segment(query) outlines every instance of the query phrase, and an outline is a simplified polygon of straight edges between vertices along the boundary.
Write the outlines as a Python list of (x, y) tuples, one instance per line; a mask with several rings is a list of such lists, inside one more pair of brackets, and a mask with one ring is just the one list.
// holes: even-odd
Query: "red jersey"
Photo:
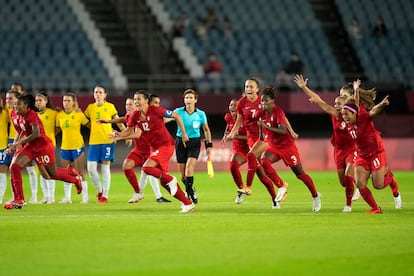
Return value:
[(256, 101), (252, 102), (245, 96), (239, 100), (239, 101), (237, 105), (237, 113), (242, 115), (243, 119), (243, 123), (249, 140), (253, 139), (254, 141), (258, 139), (259, 137), (259, 130), (257, 122), (259, 117), (258, 116), (261, 109), (260, 102), (260, 97), (258, 97)]
[(346, 122), (343, 119), (341, 115), (337, 118), (331, 115), (331, 119), (333, 128), (333, 133), (331, 139), (331, 144), (337, 149), (343, 150), (344, 149), (351, 149), (355, 147), (355, 142), (353, 138), (349, 135)]
[[(134, 139), (134, 148), (141, 154), (147, 156), (149, 156), (150, 152), (150, 147), (149, 143), (143, 135), (141, 135), (141, 137), (137, 139)], [(129, 118), (130, 118), (132, 113), (128, 114), (127, 114), (123, 117), (125, 118), (125, 122), (128, 122)]]
[(355, 140), (357, 148), (357, 154), (363, 158), (366, 158), (374, 154), (384, 151), (384, 147), (379, 132), (375, 128), (373, 122), (373, 118), (371, 118), (369, 112), (361, 112), (357, 114), (357, 119), (356, 124), (348, 125), (347, 129), (352, 138)]
[[(268, 143), (270, 147), (279, 148), (283, 148), (291, 146), (295, 142), (287, 129), (284, 135), (277, 134), (274, 132), (266, 128), (263, 128), (264, 140)], [(266, 125), (275, 128), (280, 124), (286, 125), (286, 119), (284, 111), (279, 107), (277, 105), (273, 105), (273, 109), (271, 114), (264, 112), (265, 111), (260, 112), (260, 117)]]
[(152, 149), (157, 149), (163, 146), (174, 145), (174, 140), (165, 126), (163, 118), (164, 118), (167, 112), (171, 112), (162, 107), (152, 106), (148, 106), (147, 114), (143, 114), (138, 110), (133, 112), (129, 118), (127, 122), (127, 127), (138, 127), (142, 130), (142, 134), (140, 138), (144, 138), (149, 144)]
[[(232, 145), (233, 151), (237, 152), (239, 151), (244, 152), (248, 152), (249, 150), (248, 143), (247, 145), (247, 140), (244, 140), (236, 138), (232, 140)], [(228, 131), (231, 131), (235, 125), (236, 119), (232, 114), (228, 112), (228, 113), (225, 114), (224, 118), (226, 122)], [(246, 135), (246, 131), (242, 123), (238, 131), (238, 135)]]
[(27, 109), (26, 115), (20, 115), (16, 114), (15, 110), (12, 110), (10, 115), (18, 136), (22, 135), (28, 137), (33, 133), (32, 129), (32, 125), (38, 125), (40, 132), (40, 137), (34, 140), (27, 143), (31, 147), (35, 148), (39, 148), (52, 141), (46, 136), (43, 125), (37, 113), (31, 109)]

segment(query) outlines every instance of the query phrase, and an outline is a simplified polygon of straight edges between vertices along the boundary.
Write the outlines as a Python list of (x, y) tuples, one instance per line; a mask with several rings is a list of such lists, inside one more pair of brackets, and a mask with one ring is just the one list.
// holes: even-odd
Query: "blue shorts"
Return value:
[(94, 161), (98, 162), (103, 161), (109, 161), (113, 162), (114, 160), (114, 143), (110, 144), (107, 144), (89, 145), (87, 160), (88, 161)]
[(13, 157), (13, 153), (7, 155), (4, 153), (7, 148), (0, 150), (0, 165), (10, 165), (11, 161)]
[(61, 150), (61, 158), (68, 161), (72, 162), (79, 158), (80, 155), (85, 152), (85, 147), (83, 147), (78, 149), (72, 150)]

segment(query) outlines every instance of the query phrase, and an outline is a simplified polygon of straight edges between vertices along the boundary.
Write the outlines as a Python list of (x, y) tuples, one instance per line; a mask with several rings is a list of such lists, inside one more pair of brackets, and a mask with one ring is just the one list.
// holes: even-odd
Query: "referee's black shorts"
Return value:
[(198, 159), (200, 153), (201, 143), (201, 138), (190, 138), (185, 147), (184, 146), (182, 142), (182, 138), (181, 137), (177, 137), (175, 142), (175, 146), (176, 158), (178, 163), (186, 163), (188, 158), (192, 157), (193, 158)]

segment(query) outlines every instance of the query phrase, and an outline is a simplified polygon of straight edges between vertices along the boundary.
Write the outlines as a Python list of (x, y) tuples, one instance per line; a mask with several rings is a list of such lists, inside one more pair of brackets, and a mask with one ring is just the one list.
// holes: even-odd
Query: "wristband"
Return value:
[(212, 148), (213, 146), (212, 142), (209, 142), (205, 141), (205, 147), (208, 148)]

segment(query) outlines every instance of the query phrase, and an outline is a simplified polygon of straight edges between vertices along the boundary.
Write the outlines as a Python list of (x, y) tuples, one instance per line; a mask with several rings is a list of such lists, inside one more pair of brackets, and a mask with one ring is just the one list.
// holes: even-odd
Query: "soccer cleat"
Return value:
[(108, 199), (107, 198), (102, 196), (98, 201), (97, 204), (107, 204), (108, 203)]
[(167, 202), (171, 202), (171, 201), (161, 196), (161, 197), (156, 199), (156, 202), (161, 203)]
[(244, 186), (242, 189), (238, 189), (238, 192), (244, 193), (244, 194), (249, 196), (250, 195), (252, 194), (251, 187)]
[(13, 200), (13, 201), (5, 203), (3, 207), (6, 209), (22, 209), (23, 206), (25, 206), (25, 201), (23, 200)]
[(48, 204), (54, 204), (55, 202), (55, 200), (54, 199), (50, 199), (45, 203)]
[(48, 203), (48, 199), (49, 198), (45, 197), (39, 202), (43, 204), (44, 204)]
[(75, 185), (77, 192), (77, 194), (81, 194), (82, 190), (82, 180), (81, 176), (77, 175), (79, 176), (76, 176), (77, 181), (74, 183), (73, 184)]
[(129, 201), (128, 199), (128, 203), (137, 203), (139, 201), (144, 199), (144, 197), (142, 193), (134, 193), (132, 198)]
[(193, 203), (186, 205), (182, 205), (182, 208), (179, 213), (186, 213), (191, 212), (195, 209), (195, 205)]
[(278, 192), (276, 198), (274, 199), (278, 202), (284, 201), (287, 197), (287, 195), (288, 183), (284, 182), (283, 181), (283, 185), (282, 187), (278, 189)]
[(321, 207), (321, 197), (322, 197), (320, 193), (318, 192), (316, 197), (314, 198), (313, 199), (313, 204), (312, 209), (315, 213), (316, 212), (320, 211)]
[(342, 212), (345, 213), (350, 213), (352, 210), (351, 206), (346, 205), (343, 210)]
[(360, 194), (359, 189), (355, 189), (354, 196), (353, 194), (352, 201), (355, 201), (359, 199), (360, 198)]
[(273, 201), (272, 199), (272, 209), (280, 209), (280, 205), (278, 201), (277, 202), (275, 198)]
[(175, 195), (178, 189), (177, 186), (177, 181), (176, 177), (172, 176), (174, 178), (171, 181), (166, 184), (166, 186), (168, 186), (170, 190), (170, 194), (173, 196)]
[(37, 204), (38, 202), (37, 197), (33, 196), (30, 200), (29, 203), (32, 204)]
[(64, 198), (60, 201), (58, 202), (61, 204), (71, 204), (72, 202), (73, 201), (69, 198)]
[(244, 201), (244, 197), (247, 195), (239, 191), (236, 193), (238, 193), (236, 197), (235, 202), (236, 204), (240, 204)]
[(400, 194), (399, 193), (397, 197), (394, 197), (395, 204), (395, 208), (398, 209), (402, 209), (402, 202)]
[(197, 197), (195, 188), (192, 187), (192, 194), (190, 194), (190, 198), (194, 204), (198, 204), (198, 199)]
[(97, 195), (97, 203), (102, 197), (102, 192), (99, 192)]
[(365, 212), (365, 214), (381, 214), (382, 212), (381, 208), (379, 207), (376, 209), (372, 209), (369, 211)]
[(82, 199), (80, 203), (81, 204), (88, 204), (88, 199)]

